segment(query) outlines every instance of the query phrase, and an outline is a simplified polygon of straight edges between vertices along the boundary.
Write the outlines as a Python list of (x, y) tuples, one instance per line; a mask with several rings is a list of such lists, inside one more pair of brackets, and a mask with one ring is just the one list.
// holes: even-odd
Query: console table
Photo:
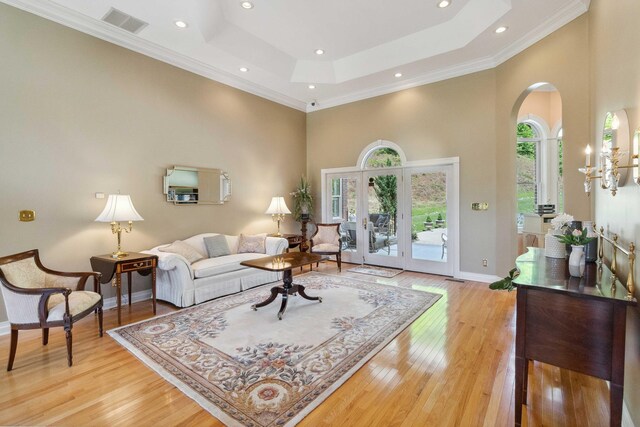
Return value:
[(636, 298), (627, 298), (627, 291), (606, 266), (588, 262), (583, 278), (569, 277), (567, 260), (544, 257), (544, 249), (529, 247), (529, 251), (516, 259), (516, 266), (521, 274), (513, 281), (517, 286), (515, 409), (515, 426), (521, 426), (522, 405), (527, 403), (528, 362), (534, 360), (610, 381), (610, 426), (621, 426), (623, 400), (626, 306), (637, 304)]
[(121, 274), (126, 272), (128, 280), (128, 299), (129, 305), (131, 305), (132, 293), (132, 279), (131, 272), (136, 271), (142, 275), (152, 274), (152, 292), (153, 314), (156, 315), (156, 270), (158, 258), (156, 255), (130, 252), (125, 256), (121, 258), (113, 258), (110, 254), (95, 256), (91, 257), (90, 262), (93, 270), (102, 273), (102, 278), (101, 283), (109, 283), (115, 275), (113, 286), (116, 287), (117, 313), (118, 325), (121, 325), (121, 287), (122, 285)]

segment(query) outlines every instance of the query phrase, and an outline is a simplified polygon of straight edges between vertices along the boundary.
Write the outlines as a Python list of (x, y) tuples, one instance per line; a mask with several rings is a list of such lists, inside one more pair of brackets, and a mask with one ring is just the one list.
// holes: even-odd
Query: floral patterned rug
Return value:
[(363, 265), (361, 266), (355, 267), (348, 270), (348, 271), (358, 273), (388, 278), (394, 277), (403, 272), (403, 270), (394, 269), (374, 266)]
[(254, 289), (113, 330), (109, 334), (144, 363), (178, 388), (225, 424), (235, 426), (293, 426), (307, 415), (398, 334), (439, 299), (441, 295), (373, 283), (348, 277), (313, 272), (294, 277), (294, 283), (305, 285), (308, 296), (322, 296), (322, 302), (305, 300), (299, 296), (291, 296), (283, 320), (277, 318), (281, 298), (269, 305), (253, 311), (250, 306), (270, 296), (270, 285)]

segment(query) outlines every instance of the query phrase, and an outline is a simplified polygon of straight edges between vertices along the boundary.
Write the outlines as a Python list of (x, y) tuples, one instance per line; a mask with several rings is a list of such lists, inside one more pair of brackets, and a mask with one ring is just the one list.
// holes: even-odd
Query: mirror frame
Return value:
[[(163, 177), (163, 194), (165, 194), (167, 202), (177, 205), (221, 205), (230, 200), (231, 196), (231, 180), (229, 174), (221, 169), (207, 168), (201, 168), (182, 166), (176, 166), (166, 169), (166, 173)], [(198, 180), (204, 175), (212, 175), (213, 180), (208, 183), (209, 188), (219, 188), (219, 196), (218, 200), (200, 200), (198, 192), (201, 184)], [(193, 173), (194, 177), (188, 179), (187, 185), (172, 185), (170, 177), (177, 172), (182, 172)], [(184, 189), (183, 193), (179, 194), (175, 193), (177, 189)], [(184, 199), (178, 199), (178, 195), (187, 197)]]

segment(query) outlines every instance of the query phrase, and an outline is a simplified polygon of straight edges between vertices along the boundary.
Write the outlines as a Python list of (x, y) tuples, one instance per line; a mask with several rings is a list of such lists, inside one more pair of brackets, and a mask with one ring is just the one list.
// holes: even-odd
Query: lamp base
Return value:
[(116, 259), (123, 258), (129, 255), (129, 253), (121, 251), (116, 251), (111, 254), (112, 258)]

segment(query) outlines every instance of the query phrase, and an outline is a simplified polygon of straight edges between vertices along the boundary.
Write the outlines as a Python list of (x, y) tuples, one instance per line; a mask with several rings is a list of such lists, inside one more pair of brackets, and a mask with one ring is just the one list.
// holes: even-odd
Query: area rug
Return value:
[(250, 306), (270, 296), (270, 285), (265, 286), (109, 331), (110, 335), (138, 358), (224, 423), (231, 426), (293, 426), (307, 415), (398, 334), (439, 299), (441, 295), (378, 284), (352, 278), (313, 272), (294, 277), (294, 283), (305, 285), (307, 295), (322, 297), (322, 303), (291, 295), (283, 320), (277, 318), (281, 298), (269, 305), (253, 311)]
[(389, 278), (394, 277), (403, 272), (402, 270), (371, 266), (365, 265), (355, 267), (348, 270), (348, 271), (363, 274), (371, 275), (381, 277)]

